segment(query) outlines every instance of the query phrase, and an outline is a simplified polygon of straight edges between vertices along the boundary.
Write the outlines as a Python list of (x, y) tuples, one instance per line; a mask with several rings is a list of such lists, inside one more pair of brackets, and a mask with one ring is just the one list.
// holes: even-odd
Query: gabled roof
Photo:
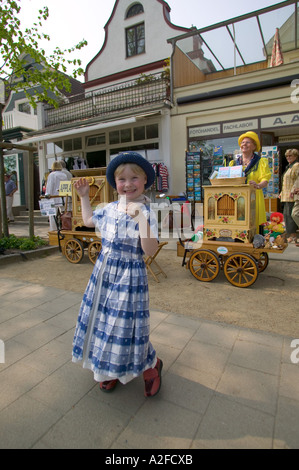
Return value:
[[(101, 55), (105, 48), (107, 43), (109, 26), (114, 16), (120, 1), (121, 0), (116, 0), (111, 14), (107, 22), (104, 27), (105, 35), (104, 42), (100, 50), (92, 60), (87, 64), (85, 72), (85, 80), (88, 81), (88, 69), (95, 60)], [(192, 28), (181, 27), (171, 23), (169, 15), (171, 9), (167, 2), (163, 0), (155, 0), (163, 5), (163, 11), (164, 19), (168, 26), (175, 30), (179, 32), (189, 32)]]

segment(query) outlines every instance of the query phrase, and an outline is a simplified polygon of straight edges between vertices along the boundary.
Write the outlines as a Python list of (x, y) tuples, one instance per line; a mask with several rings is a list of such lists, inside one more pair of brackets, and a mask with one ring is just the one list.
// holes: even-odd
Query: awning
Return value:
[(74, 128), (62, 131), (38, 135), (28, 139), (24, 139), (24, 140), (17, 143), (20, 144), (27, 145), (29, 144), (46, 141), (51, 141), (63, 138), (68, 136), (87, 133), (97, 131), (103, 129), (135, 123), (137, 119), (134, 117), (118, 120), (98, 123), (95, 125), (87, 126), (76, 128)]

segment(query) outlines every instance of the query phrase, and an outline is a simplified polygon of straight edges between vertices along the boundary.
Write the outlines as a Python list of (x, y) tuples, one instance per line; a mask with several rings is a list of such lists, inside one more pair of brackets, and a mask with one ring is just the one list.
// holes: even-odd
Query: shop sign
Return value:
[(261, 126), (263, 129), (268, 128), (276, 128), (294, 125), (299, 125), (299, 113), (295, 114), (291, 114), (279, 115), (264, 118), (261, 119)]
[(71, 182), (69, 181), (61, 181), (60, 184), (59, 191), (59, 195), (62, 196), (70, 196), (72, 195), (71, 188)]
[(216, 125), (203, 126), (191, 128), (189, 128), (189, 138), (195, 138), (205, 136), (220, 134), (220, 124), (214, 124)]
[(253, 120), (236, 121), (228, 123), (224, 123), (223, 126), (223, 133), (230, 133), (239, 131), (244, 132), (242, 131), (254, 130), (258, 129), (258, 119), (251, 119)]

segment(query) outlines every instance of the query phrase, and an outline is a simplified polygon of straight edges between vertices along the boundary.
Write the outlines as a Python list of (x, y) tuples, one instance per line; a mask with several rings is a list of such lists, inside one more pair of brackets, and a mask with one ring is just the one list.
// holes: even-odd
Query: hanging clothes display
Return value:
[(152, 166), (155, 172), (155, 180), (152, 188), (159, 192), (163, 192), (168, 190), (169, 187), (168, 182), (168, 177), (169, 175), (167, 167), (164, 163), (160, 162), (162, 163), (152, 163)]

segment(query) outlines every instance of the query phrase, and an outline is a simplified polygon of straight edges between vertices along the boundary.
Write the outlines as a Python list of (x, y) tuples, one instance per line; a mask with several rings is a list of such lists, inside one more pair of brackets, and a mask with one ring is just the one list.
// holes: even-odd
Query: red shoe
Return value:
[(99, 383), (100, 389), (104, 392), (112, 392), (115, 388), (117, 384), (118, 380), (119, 379), (115, 379), (113, 380), (101, 382)]
[(157, 362), (155, 367), (150, 369), (148, 369), (143, 373), (143, 377), (145, 382), (145, 389), (144, 393), (146, 397), (152, 397), (156, 395), (159, 391), (161, 386), (162, 376), (161, 378), (161, 373), (163, 365), (163, 361), (158, 358), (157, 357)]

